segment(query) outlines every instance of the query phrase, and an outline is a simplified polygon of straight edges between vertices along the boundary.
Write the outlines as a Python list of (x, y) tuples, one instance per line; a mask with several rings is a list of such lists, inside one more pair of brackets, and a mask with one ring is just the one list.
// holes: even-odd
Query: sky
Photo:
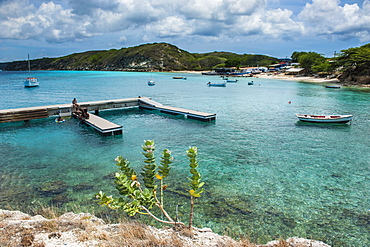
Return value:
[(102, 50), (117, 49), (151, 43), (167, 42), (191, 53), (203, 53), (217, 51), (233, 52), (239, 54), (259, 54), (282, 58), (290, 57), (294, 51), (313, 51), (330, 58), (342, 50), (370, 43), (370, 0), (204, 0), (52, 0), (48, 1), (36, 0), (0, 0), (0, 62), (6, 62), (27, 59), (27, 53), (33, 59), (47, 57), (58, 57), (91, 50)]

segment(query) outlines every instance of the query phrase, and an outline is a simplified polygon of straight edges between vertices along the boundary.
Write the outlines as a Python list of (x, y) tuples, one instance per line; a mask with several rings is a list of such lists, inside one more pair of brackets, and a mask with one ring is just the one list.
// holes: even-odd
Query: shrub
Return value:
[[(113, 209), (123, 209), (128, 215), (133, 216), (137, 213), (148, 215), (160, 222), (173, 225), (180, 225), (185, 226), (184, 223), (175, 221), (164, 209), (164, 196), (163, 191), (168, 186), (164, 184), (164, 179), (169, 176), (173, 159), (171, 153), (168, 149), (164, 149), (162, 153), (160, 165), (157, 167), (155, 160), (155, 143), (151, 140), (146, 140), (142, 146), (145, 164), (141, 173), (144, 186), (139, 182), (136, 172), (130, 166), (129, 161), (120, 156), (115, 159), (117, 167), (121, 172), (115, 174), (115, 181), (116, 187), (121, 197), (108, 196), (101, 191), (94, 196), (99, 200), (98, 204), (107, 206)], [(197, 147), (190, 147), (186, 152), (189, 160), (190, 172), (192, 174), (190, 178), (190, 203), (189, 224), (188, 226), (191, 230), (193, 219), (195, 198), (200, 197), (203, 190), (204, 182), (201, 182), (201, 176), (198, 170), (197, 151)], [(153, 207), (159, 208), (166, 220), (161, 219), (152, 212)], [(157, 196), (158, 182), (159, 179), (159, 186), (160, 200)]]

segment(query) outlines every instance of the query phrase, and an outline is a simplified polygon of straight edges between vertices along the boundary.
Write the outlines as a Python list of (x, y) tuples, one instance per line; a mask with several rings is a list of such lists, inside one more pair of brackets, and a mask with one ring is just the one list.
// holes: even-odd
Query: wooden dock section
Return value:
[[(12, 109), (0, 110), (0, 123), (12, 122), (19, 121), (26, 121), (36, 119), (47, 118), (53, 116), (61, 116), (63, 117), (72, 115), (72, 104), (60, 104), (58, 105), (54, 105), (33, 107), (21, 108)], [(135, 107), (139, 106), (138, 98), (132, 98), (112, 100), (97, 101), (87, 102), (82, 102), (78, 104), (83, 108), (87, 108), (88, 111), (94, 111), (97, 113), (101, 110), (121, 108), (128, 107)]]
[(82, 122), (87, 125), (92, 127), (103, 136), (105, 136), (122, 135), (123, 131), (122, 130), (122, 126), (118, 125), (100, 117), (90, 113), (88, 119), (83, 119)]
[(26, 121), (34, 119), (48, 118), (50, 116), (49, 115), (46, 109), (42, 108), (18, 108), (20, 109), (6, 110), (0, 111), (0, 123), (12, 122), (17, 121)]
[(139, 101), (139, 107), (146, 109), (157, 110), (161, 111), (162, 112), (174, 115), (183, 115), (190, 119), (200, 120), (201, 121), (207, 122), (212, 121), (216, 119), (216, 114), (208, 113), (197, 111), (180, 108), (168, 106), (165, 106), (148, 98), (140, 98)]

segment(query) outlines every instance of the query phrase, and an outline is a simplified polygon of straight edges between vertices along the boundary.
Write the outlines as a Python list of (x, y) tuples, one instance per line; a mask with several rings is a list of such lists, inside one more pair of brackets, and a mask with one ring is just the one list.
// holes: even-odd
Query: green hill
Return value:
[[(62, 57), (56, 58), (44, 58), (31, 61), (31, 70), (92, 70), (115, 71), (170, 71), (193, 70), (211, 70), (217, 67), (264, 66), (275, 63), (279, 60), (272, 57), (261, 55), (250, 55), (246, 54), (242, 55), (226, 52), (216, 52), (200, 54), (201, 53), (190, 53), (175, 46), (167, 43), (154, 43), (152, 44), (146, 44), (128, 48), (115, 49), (99, 51), (89, 51), (81, 53), (77, 53)], [(15, 61), (7, 64), (4, 70), (16, 71), (28, 69), (27, 61)]]

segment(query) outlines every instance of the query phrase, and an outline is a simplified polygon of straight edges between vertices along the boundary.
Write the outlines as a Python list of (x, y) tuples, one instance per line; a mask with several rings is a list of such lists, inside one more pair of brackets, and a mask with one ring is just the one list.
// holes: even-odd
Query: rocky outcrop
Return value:
[(365, 66), (359, 66), (361, 67), (357, 67), (349, 68), (342, 73), (339, 77), (338, 79), (340, 80), (341, 84), (346, 85), (370, 86), (370, 71), (369, 67)]
[(161, 246), (196, 247), (205, 246), (210, 247), (215, 246), (242, 247), (276, 247), (280, 246), (295, 247), (331, 247), (319, 241), (297, 238), (290, 238), (286, 240), (274, 241), (268, 243), (264, 245), (257, 245), (253, 244), (248, 241), (236, 241), (227, 236), (221, 236), (212, 232), (210, 228), (196, 229), (192, 230), (168, 228), (159, 229), (141, 224), (134, 221), (123, 222), (119, 224), (106, 224), (103, 220), (88, 213), (81, 213), (77, 214), (69, 212), (57, 217), (49, 219), (39, 215), (33, 216), (17, 211), (0, 210), (0, 246), (23, 246), (46, 247), (72, 246), (77, 247), (92, 247), (96, 246), (103, 247), (128, 246), (132, 247), (139, 246)]

